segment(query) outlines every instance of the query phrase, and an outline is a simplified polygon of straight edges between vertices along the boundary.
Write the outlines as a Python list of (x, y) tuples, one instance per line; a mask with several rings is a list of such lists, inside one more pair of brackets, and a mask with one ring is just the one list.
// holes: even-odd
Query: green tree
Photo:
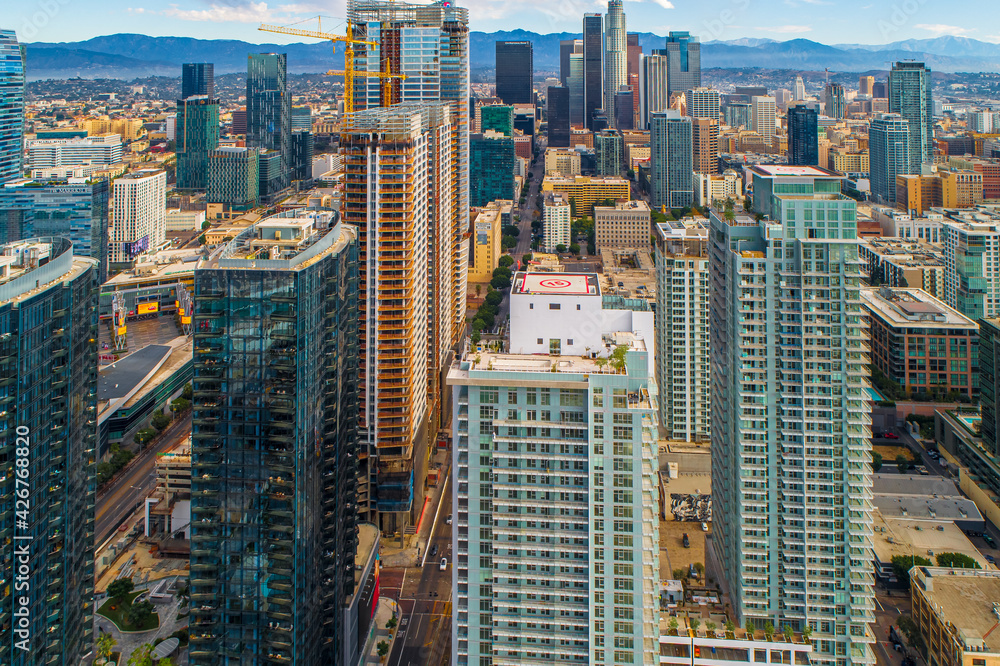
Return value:
[(908, 458), (901, 453), (896, 456), (895, 462), (896, 461), (897, 468), (900, 474), (904, 474), (908, 471), (910, 463)]
[(162, 409), (155, 412), (150, 424), (158, 431), (162, 431), (169, 425), (171, 420), (170, 417), (163, 413)]
[(493, 290), (487, 295), (485, 299), (485, 303), (491, 305), (495, 307), (499, 307), (503, 299), (502, 294), (498, 291)]
[(936, 562), (938, 567), (978, 569), (981, 568), (978, 562), (972, 557), (963, 553), (951, 552), (944, 552), (936, 555)]
[(513, 236), (503, 236), (501, 240), (501, 244), (503, 249), (505, 250), (516, 247), (517, 243), (517, 238)]
[(786, 642), (791, 642), (794, 632), (793, 628), (789, 625), (785, 624), (783, 628), (783, 634), (785, 638)]
[(707, 632), (711, 635), (714, 635), (718, 625), (714, 622), (709, 620), (705, 624)]
[(134, 440), (140, 449), (145, 447), (156, 436), (157, 432), (154, 428), (145, 428), (139, 430), (134, 436)]
[(124, 602), (125, 598), (134, 590), (134, 583), (132, 578), (120, 578), (108, 584), (107, 592), (109, 596), (119, 602)]
[(203, 231), (207, 230), (211, 226), (211, 222), (209, 220), (205, 220), (202, 224), (201, 229)]
[(698, 629), (700, 626), (700, 621), (696, 618), (689, 618), (688, 623), (691, 631), (697, 633)]
[(473, 330), (473, 331), (470, 337), (472, 344), (477, 345), (481, 340), (481, 332), (478, 330)]
[(170, 410), (175, 414), (185, 412), (189, 407), (190, 409), (192, 402), (182, 397), (176, 399), (171, 402)]
[(769, 621), (765, 623), (763, 631), (765, 635), (769, 640), (773, 636), (775, 629), (773, 624)]
[(881, 468), (883, 463), (883, 459), (881, 454), (877, 452), (873, 452), (872, 468), (873, 472), (878, 472)]
[(520, 235), (520, 231), (519, 227), (512, 225), (504, 225), (502, 229), (502, 236), (512, 236), (516, 238)]
[(384, 657), (388, 654), (389, 650), (389, 645), (385, 640), (378, 642), (377, 649), (377, 653), (379, 657)]
[(917, 566), (931, 566), (931, 561), (923, 557), (914, 555), (897, 555), (892, 557), (891, 562), (892, 569), (895, 576), (904, 586), (908, 588), (910, 583), (909, 578), (909, 572), (912, 567)]
[(567, 247), (563, 244), (557, 244), (556, 248), (556, 252), (560, 254), (564, 253), (567, 251)]
[(144, 624), (154, 612), (154, 605), (150, 602), (145, 600), (140, 602), (131, 604), (125, 614), (125, 618), (129, 625), (137, 629), (143, 626)]
[(573, 254), (575, 255), (579, 255), (581, 249), (578, 243), (572, 243), (569, 247), (569, 251)]
[(182, 391), (181, 397), (188, 400), (193, 400), (193, 387), (190, 382), (186, 383)]
[(95, 642), (96, 654), (99, 659), (108, 660), (113, 652), (117, 642), (110, 632), (101, 631)]
[(135, 650), (129, 658), (126, 666), (152, 666), (152, 662), (151, 653), (153, 648), (151, 644), (144, 644)]
[(504, 255), (500, 257), (498, 263), (499, 267), (504, 267), (506, 268), (512, 266), (515, 262), (514, 258), (509, 255)]
[(527, 265), (527, 262), (531, 261), (533, 257), (531, 253), (527, 253), (522, 256), (522, 262)]
[(695, 564), (694, 562), (694, 567), (699, 576), (699, 577), (703, 576), (705, 568), (703, 564), (700, 562), (696, 562)]
[(735, 631), (736, 625), (731, 619), (727, 619), (724, 626), (726, 632), (731, 634)]
[(397, 623), (397, 619), (393, 615), (386, 623), (386, 628), (390, 630), (396, 627)]
[(748, 618), (745, 622), (744, 629), (748, 637), (752, 639), (754, 635), (755, 631), (755, 627), (752, 621)]
[(668, 629), (673, 632), (676, 632), (679, 624), (676, 617), (671, 617), (668, 623)]

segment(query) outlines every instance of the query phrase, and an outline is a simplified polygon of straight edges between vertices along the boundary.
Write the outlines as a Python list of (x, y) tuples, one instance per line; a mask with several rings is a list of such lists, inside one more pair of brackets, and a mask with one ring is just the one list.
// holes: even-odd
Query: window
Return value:
[(579, 304), (577, 304), (576, 307), (577, 310), (581, 310), (581, 305)]
[(541, 345), (545, 342), (544, 341), (543, 338), (537, 338), (537, 340), (536, 344)]
[(550, 355), (561, 355), (561, 339), (549, 339)]
[(549, 309), (552, 310), (557, 310), (561, 309), (561, 304), (557, 303), (550, 303), (549, 305)]

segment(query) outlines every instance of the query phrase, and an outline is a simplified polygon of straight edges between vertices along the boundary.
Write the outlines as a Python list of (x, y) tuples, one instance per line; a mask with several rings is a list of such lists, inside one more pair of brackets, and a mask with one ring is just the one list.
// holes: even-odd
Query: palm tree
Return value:
[(96, 641), (96, 652), (99, 659), (106, 660), (110, 659), (113, 649), (117, 643), (113, 636), (108, 632), (101, 632)]

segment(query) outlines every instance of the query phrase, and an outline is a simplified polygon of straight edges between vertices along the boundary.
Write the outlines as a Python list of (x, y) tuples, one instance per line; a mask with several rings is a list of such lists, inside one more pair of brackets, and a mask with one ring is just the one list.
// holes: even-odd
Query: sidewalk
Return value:
[(374, 630), (371, 634), (362, 651), (365, 665), (377, 665), (383, 663), (377, 652), (379, 642), (385, 641), (390, 645), (387, 654), (391, 654), (393, 645), (401, 627), (397, 626), (391, 634), (385, 627), (389, 619), (395, 615), (398, 623), (399, 619), (398, 605), (391, 599), (380, 597), (374, 620)]
[(392, 568), (397, 567), (419, 567), (429, 541), (436, 516), (440, 522), (446, 520), (447, 516), (438, 514), (442, 491), (452, 492), (449, 478), (451, 471), (451, 449), (440, 449), (435, 446), (435, 450), (431, 458), (431, 469), (437, 468), (441, 471), (437, 486), (428, 489), (426, 505), (416, 533), (404, 536), (404, 545), (400, 549), (397, 539), (384, 539), (380, 556), (383, 566)]

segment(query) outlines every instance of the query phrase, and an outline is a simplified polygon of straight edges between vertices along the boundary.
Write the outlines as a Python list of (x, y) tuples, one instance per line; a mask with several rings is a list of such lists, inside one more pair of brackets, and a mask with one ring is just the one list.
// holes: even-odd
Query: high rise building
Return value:
[(776, 113), (776, 100), (772, 97), (753, 96), (751, 100), (751, 104), (750, 108), (751, 114), (751, 129), (761, 135), (764, 140), (765, 145), (769, 145), (775, 133)]
[(896, 62), (889, 74), (888, 91), (890, 113), (898, 114), (907, 121), (910, 136), (909, 141), (909, 173), (920, 173), (922, 164), (933, 162), (933, 108), (931, 71), (921, 62)]
[(691, 121), (692, 133), (692, 164), (694, 172), (704, 174), (715, 174), (719, 172), (718, 158), (719, 154), (719, 122), (718, 118), (696, 117)]
[(671, 31), (666, 38), (665, 50), (668, 60), (668, 94), (681, 93), (701, 87), (700, 43), (699, 38), (688, 33)]
[(586, 126), (584, 115), (584, 55), (581, 51), (570, 54), (570, 75), (568, 79), (568, 84), (570, 100), (570, 119), (571, 127), (578, 127), (582, 128)]
[(218, 147), (219, 139), (219, 100), (200, 95), (187, 97), (177, 102), (176, 175), (176, 189), (193, 190), (206, 190), (208, 183), (208, 158), (210, 153)]
[(693, 118), (707, 118), (716, 120), (720, 120), (721, 115), (721, 96), (718, 90), (707, 87), (702, 87), (690, 90), (686, 93), (687, 115)]
[(608, 10), (605, 22), (605, 47), (604, 108), (613, 127), (617, 127), (615, 113), (615, 96), (622, 86), (628, 85), (628, 69), (626, 35), (626, 20), (622, 0), (608, 0)]
[(627, 33), (626, 39), (627, 73), (627, 81), (633, 96), (633, 113), (632, 128), (639, 128), (640, 89), (641, 68), (642, 48), (639, 41), (639, 33)]
[(283, 172), (283, 166), (284, 162), (280, 153), (272, 150), (263, 150), (258, 153), (258, 195), (260, 203), (266, 205), (276, 202), (285, 190), (283, 186), (286, 180), (290, 180), (291, 172)]
[(290, 124), (292, 132), (301, 131), (312, 131), (312, 114), (310, 106), (293, 106), (291, 110), (291, 119)]
[(214, 63), (186, 63), (182, 65), (181, 100), (196, 96), (203, 96), (214, 99)]
[[(362, 515), (374, 521), (376, 510), (382, 531), (393, 533), (416, 521), (423, 504), (424, 484), (413, 480), (426, 478), (429, 441), (434, 439), (439, 422), (440, 378), (452, 348), (464, 331), (466, 285), (468, 209), (458, 204), (462, 170), (459, 147), (463, 117), (451, 102), (403, 103), (351, 114), (342, 123), (340, 140), (345, 160), (345, 189), (343, 209), (345, 221), (359, 227), (362, 303), (360, 341), (361, 428), (363, 449), (371, 455), (362, 465), (358, 499)], [(374, 475), (377, 479), (377, 493), (367, 487)]]
[(997, 267), (1000, 263), (1000, 231), (994, 224), (948, 221), (943, 222), (941, 230), (945, 264), (944, 287), (944, 301), (965, 316), (975, 321), (996, 318), (1000, 313), (1000, 271)]
[(14, 30), (0, 30), (0, 99), (0, 185), (20, 177), (22, 173), (24, 134), (25, 62), (26, 56), (24, 47), (18, 44)]
[(603, 131), (594, 135), (594, 145), (596, 161), (595, 173), (599, 176), (620, 176), (625, 168), (624, 153), (624, 143), (621, 134), (615, 131)]
[(971, 111), (967, 113), (967, 126), (970, 131), (978, 133), (992, 133), (994, 128), (994, 112), (987, 110), (979, 110), (975, 111)]
[(513, 138), (488, 130), (481, 134), (473, 134), (470, 138), (470, 202), (473, 207), (482, 207), (495, 200), (509, 200), (514, 198), (514, 174), (517, 160)]
[(496, 67), (495, 81), (496, 85), (496, 95), (506, 104), (530, 104), (534, 103), (533, 84), (533, 44), (529, 41), (497, 41), (495, 45)]
[(244, 211), (257, 206), (259, 199), (259, 167), (260, 151), (255, 148), (224, 146), (215, 150), (210, 154), (208, 164), (208, 182), (206, 196), (206, 202), (222, 204), (231, 210)]
[(650, 172), (651, 206), (656, 209), (665, 206), (669, 209), (687, 207), (693, 203), (692, 165), (692, 120), (673, 109), (652, 114), (650, 130)]
[(804, 82), (801, 76), (796, 76), (794, 87), (793, 96), (793, 100), (798, 101), (803, 101), (806, 99), (806, 95)]
[(111, 228), (109, 234), (109, 261), (113, 264), (130, 264), (138, 255), (157, 248), (165, 241), (166, 189), (166, 171), (149, 169), (126, 174), (113, 181)]
[(584, 120), (585, 126), (593, 131), (593, 119), (595, 112), (603, 108), (603, 83), (602, 79), (603, 71), (603, 20), (600, 14), (586, 13), (583, 18), (584, 92)]
[(90, 165), (99, 167), (122, 163), (124, 150), (121, 136), (117, 134), (108, 134), (99, 136), (69, 139), (36, 139), (27, 141), (28, 167), (33, 170), (56, 168), (66, 166)]
[(287, 54), (250, 54), (248, 59), (246, 104), (247, 102), (247, 129), (246, 142), (248, 147), (276, 151), (280, 157), (280, 179), (276, 184), (278, 192), (290, 185), (291, 137), (291, 96), (287, 88)]
[(831, 118), (839, 120), (845, 118), (846, 106), (846, 100), (844, 87), (840, 84), (836, 83), (828, 83), (825, 88), (824, 92), (825, 108), (825, 115)]
[(543, 213), (542, 217), (543, 243), (547, 252), (557, 252), (559, 247), (568, 248), (572, 242), (571, 225), (572, 220), (570, 200), (564, 194), (556, 192), (546, 192), (543, 198)]
[(306, 130), (292, 131), (292, 138), (291, 181), (312, 181), (312, 168), (315, 146), (315, 141), (313, 133)]
[(874, 618), (872, 563), (872, 500), (868, 336), (860, 293), (862, 264), (858, 256), (855, 201), (840, 194), (840, 175), (816, 167), (752, 166), (755, 211), (771, 217), (760, 222), (739, 213), (731, 222), (712, 211), (709, 239), (710, 270), (711, 438), (713, 486), (712, 549), (737, 623), (812, 630), (810, 663), (824, 666), (873, 664), (871, 624)]
[(4, 267), (0, 283), (0, 358), (7, 381), (0, 394), (4, 408), (0, 418), (9, 449), (6, 473), (0, 479), (0, 528), (6, 536), (0, 544), (0, 576), (5, 582), (0, 591), (0, 623), (5, 639), (0, 645), (0, 662), (14, 666), (77, 663), (93, 646), (94, 525), (97, 386), (97, 311), (98, 261), (73, 255), (72, 243), (64, 238), (37, 238), (4, 245)]
[(634, 93), (630, 86), (623, 86), (614, 96), (614, 109), (615, 127), (619, 130), (627, 131), (634, 129), (635, 106), (633, 100)]
[(788, 164), (793, 165), (819, 166), (818, 125), (818, 112), (815, 108), (802, 105), (789, 107), (787, 114), (788, 134)]
[(873, 97), (875, 79), (874, 76), (867, 75), (859, 76), (859, 89), (858, 94), (861, 96)]
[(514, 111), (513, 106), (497, 104), (480, 107), (480, 119), (481, 134), (491, 130), (509, 137), (513, 137)]
[(908, 121), (899, 114), (880, 114), (870, 124), (869, 137), (870, 182), (872, 195), (887, 204), (896, 204), (896, 176), (915, 172), (910, 169), (911, 153), (909, 143), (912, 134), (909, 130)]
[(190, 663), (196, 666), (224, 663), (265, 664), (274, 661), (301, 664), (346, 664), (342, 656), (345, 599), (354, 592), (358, 534), (356, 506), (358, 354), (358, 230), (340, 223), (335, 213), (270, 217), (239, 233), (223, 254), (199, 262), (194, 273), (194, 357), (191, 482), (191, 612)]
[(231, 114), (231, 119), (230, 134), (235, 135), (245, 135), (247, 130), (247, 122), (246, 107), (233, 110)]
[(568, 85), (568, 81), (570, 74), (570, 55), (576, 53), (582, 53), (582, 40), (578, 39), (560, 40), (560, 82), (564, 85)]
[(548, 145), (552, 147), (570, 147), (570, 89), (564, 86), (550, 86), (547, 90), (547, 111)]
[(872, 96), (876, 99), (887, 99), (889, 95), (888, 91), (889, 87), (887, 81), (877, 81), (873, 83), (872, 90)]
[[(452, 549), (458, 556), (453, 577), (459, 593), (454, 602), (451, 663), (624, 664), (653, 664), (658, 659), (659, 609), (658, 504), (656, 458), (657, 393), (652, 362), (652, 315), (640, 300), (635, 311), (627, 311), (614, 297), (602, 295), (596, 274), (549, 274), (515, 273), (511, 293), (511, 354), (466, 354), (449, 372), (455, 428), (452, 465), (457, 478)], [(590, 357), (584, 346), (614, 360), (603, 365)]]
[(669, 106), (670, 96), (668, 90), (668, 57), (664, 54), (655, 52), (649, 55), (642, 55), (641, 60), (640, 93), (640, 129), (648, 128), (652, 114), (666, 110)]
[(668, 398), (659, 402), (659, 421), (671, 440), (693, 442), (708, 441), (710, 432), (709, 326), (708, 322), (709, 288), (708, 230), (703, 223), (665, 222), (654, 226), (657, 291), (656, 344), (656, 372), (657, 384)]

